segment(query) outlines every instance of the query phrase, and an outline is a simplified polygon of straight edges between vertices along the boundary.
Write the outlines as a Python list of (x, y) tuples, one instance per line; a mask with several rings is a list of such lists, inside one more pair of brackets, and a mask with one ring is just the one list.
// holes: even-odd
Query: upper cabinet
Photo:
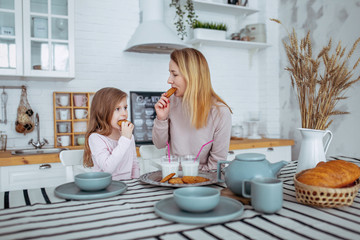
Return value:
[[(259, 12), (257, 9), (236, 5), (200, 0), (193, 0), (194, 6), (195, 11), (201, 11), (205, 12), (222, 14), (235, 17), (239, 20), (252, 14)], [(266, 48), (270, 46), (269, 44), (261, 42), (255, 42), (234, 40), (224, 39), (225, 40), (214, 39), (202, 37), (193, 37), (195, 38), (188, 39), (187, 43), (194, 45), (203, 45), (201, 44), (225, 47), (241, 48), (252, 50)], [(210, 22), (213, 20), (207, 20)]]
[(33, 78), (41, 78), (42, 77), (60, 79), (73, 79), (75, 74), (74, 51), (74, 0), (1, 0), (0, 7), (0, 14), (8, 14), (3, 16), (0, 15), (0, 19), (4, 19), (7, 21), (0, 21), (1, 29), (5, 28), (14, 29), (14, 35), (8, 35), (1, 31), (0, 40), (1, 48), (8, 49), (6, 53), (0, 53), (0, 75), (7, 76), (19, 76)]
[(22, 9), (22, 0), (1, 0), (0, 3), (0, 75), (19, 76), (23, 74), (22, 53), (22, 15), (21, 17)]

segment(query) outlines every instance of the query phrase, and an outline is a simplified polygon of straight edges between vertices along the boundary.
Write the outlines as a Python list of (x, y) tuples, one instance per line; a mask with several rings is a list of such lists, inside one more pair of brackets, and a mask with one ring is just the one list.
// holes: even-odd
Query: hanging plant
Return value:
[[(176, 11), (176, 15), (175, 17), (176, 21), (174, 23), (176, 27), (177, 31), (177, 35), (179, 35), (182, 41), (183, 39), (184, 41), (184, 37), (187, 36), (186, 27), (186, 22), (191, 29), (197, 17), (195, 13), (193, 2), (192, 0), (186, 0), (186, 2), (184, 5), (184, 10), (181, 4), (180, 0), (172, 0), (170, 4), (168, 5), (171, 7), (175, 7)], [(186, 14), (186, 19), (184, 23), (184, 17)]]

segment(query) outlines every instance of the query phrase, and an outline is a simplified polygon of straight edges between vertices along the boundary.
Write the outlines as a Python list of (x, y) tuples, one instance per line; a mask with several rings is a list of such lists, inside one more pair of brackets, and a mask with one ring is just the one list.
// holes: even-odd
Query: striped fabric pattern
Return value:
[[(54, 188), (32, 189), (0, 193), (0, 239), (169, 239), (173, 240), (182, 239), (360, 239), (360, 197), (356, 196), (353, 206), (329, 209), (308, 206), (297, 203), (295, 196), (293, 178), (296, 168), (296, 162), (292, 162), (281, 170), (279, 177), (284, 182), (284, 200), (283, 207), (279, 212), (269, 215), (258, 213), (250, 206), (246, 205), (244, 213), (238, 218), (221, 224), (195, 225), (182, 224), (165, 220), (154, 213), (154, 204), (158, 201), (172, 196), (173, 188), (155, 186), (142, 183), (136, 179), (123, 181), (128, 185), (128, 189), (125, 193), (111, 198), (85, 201), (73, 201), (57, 198), (54, 194)], [(360, 159), (348, 158), (345, 159), (360, 165)], [(217, 184), (212, 187), (225, 188), (222, 184)]]

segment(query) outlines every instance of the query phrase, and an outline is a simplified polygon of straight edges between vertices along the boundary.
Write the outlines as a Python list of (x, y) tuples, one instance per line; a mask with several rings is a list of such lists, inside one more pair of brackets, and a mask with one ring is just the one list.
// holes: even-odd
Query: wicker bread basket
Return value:
[(349, 187), (341, 188), (332, 188), (313, 186), (301, 183), (302, 182), (297, 181), (297, 176), (301, 175), (304, 172), (300, 172), (294, 176), (294, 181), (297, 201), (304, 204), (322, 207), (328, 207), (330, 208), (342, 206), (351, 206), (357, 194), (360, 187), (360, 179), (356, 180), (353, 186)]

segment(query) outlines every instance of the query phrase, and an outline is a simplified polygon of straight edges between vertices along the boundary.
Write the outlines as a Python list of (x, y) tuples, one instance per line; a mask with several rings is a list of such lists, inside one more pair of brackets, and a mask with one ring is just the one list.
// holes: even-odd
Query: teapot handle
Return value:
[(220, 182), (225, 182), (225, 180), (221, 179), (221, 164), (224, 164), (232, 162), (230, 161), (218, 161), (217, 164), (217, 181)]

